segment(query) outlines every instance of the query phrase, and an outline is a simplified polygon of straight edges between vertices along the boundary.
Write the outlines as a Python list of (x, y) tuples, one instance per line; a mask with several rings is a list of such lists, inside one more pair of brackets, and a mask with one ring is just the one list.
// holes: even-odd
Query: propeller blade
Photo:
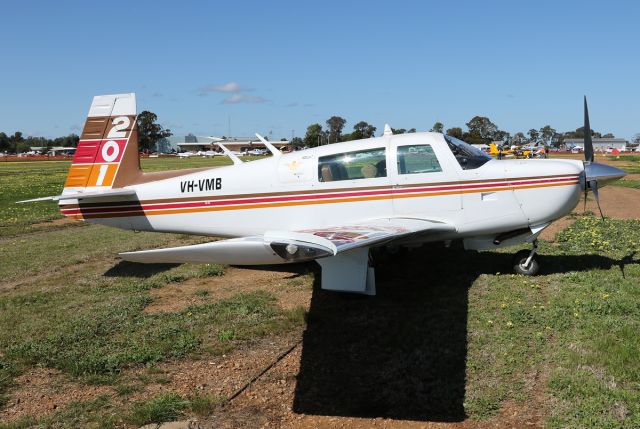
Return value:
[(594, 153), (591, 133), (587, 103), (586, 95), (584, 97), (584, 148), (585, 160), (589, 162), (594, 162)]
[(589, 186), (591, 189), (593, 193), (595, 199), (602, 218), (603, 220), (605, 219), (602, 211), (599, 199), (598, 185), (597, 180), (590, 180), (589, 182)]

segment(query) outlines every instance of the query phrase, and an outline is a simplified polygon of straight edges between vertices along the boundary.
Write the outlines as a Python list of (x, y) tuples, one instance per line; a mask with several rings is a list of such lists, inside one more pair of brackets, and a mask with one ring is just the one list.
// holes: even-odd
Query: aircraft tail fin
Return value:
[(64, 186), (63, 195), (67, 195), (82, 192), (94, 192), (123, 187), (131, 183), (134, 178), (141, 174), (138, 152), (138, 144), (136, 122), (136, 104), (135, 93), (95, 96), (92, 103)]
[(498, 152), (499, 152), (497, 147), (494, 143), (490, 143), (489, 145), (490, 149), (490, 154), (498, 154)]

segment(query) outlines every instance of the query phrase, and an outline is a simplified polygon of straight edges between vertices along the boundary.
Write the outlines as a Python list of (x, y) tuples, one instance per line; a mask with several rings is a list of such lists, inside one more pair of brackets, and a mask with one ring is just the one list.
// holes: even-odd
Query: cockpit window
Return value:
[(386, 159), (385, 148), (371, 149), (337, 154), (319, 157), (318, 172), (319, 181), (324, 182), (347, 180), (375, 178), (387, 176), (386, 167)]
[(444, 137), (448, 145), (462, 169), (466, 170), (473, 169), (480, 167), (493, 158), (491, 157), (475, 147), (461, 140), (446, 134)]

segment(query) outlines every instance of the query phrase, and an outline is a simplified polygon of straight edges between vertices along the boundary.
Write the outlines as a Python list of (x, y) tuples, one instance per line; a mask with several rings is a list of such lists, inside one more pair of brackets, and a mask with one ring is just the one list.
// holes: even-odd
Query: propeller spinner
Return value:
[(582, 184), (585, 192), (585, 206), (586, 204), (587, 193), (590, 188), (592, 191), (602, 218), (604, 218), (599, 199), (599, 194), (598, 189), (610, 182), (622, 178), (627, 174), (624, 170), (604, 164), (594, 162), (594, 153), (589, 118), (586, 95), (584, 98), (584, 152), (585, 156), (584, 167), (584, 176)]

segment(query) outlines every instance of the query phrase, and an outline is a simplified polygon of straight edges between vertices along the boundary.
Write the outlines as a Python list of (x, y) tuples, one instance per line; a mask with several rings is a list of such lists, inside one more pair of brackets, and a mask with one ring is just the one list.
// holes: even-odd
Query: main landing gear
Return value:
[(537, 240), (533, 241), (533, 246), (531, 250), (522, 250), (516, 253), (513, 260), (513, 269), (515, 273), (530, 276), (536, 275), (539, 270), (539, 264), (535, 257), (536, 255), (538, 245)]

